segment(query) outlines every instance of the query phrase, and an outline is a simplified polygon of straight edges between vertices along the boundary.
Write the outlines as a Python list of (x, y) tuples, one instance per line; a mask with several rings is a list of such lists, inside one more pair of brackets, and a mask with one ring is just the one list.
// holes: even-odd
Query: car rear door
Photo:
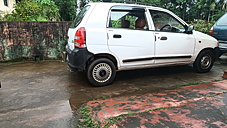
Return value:
[[(153, 64), (154, 62), (154, 36), (153, 31), (149, 31), (148, 28), (148, 24), (146, 16), (145, 8), (140, 7), (120, 6), (115, 6), (111, 8), (109, 19), (109, 23), (107, 28), (108, 38), (108, 45), (110, 52), (116, 56), (118, 58), (120, 67), (122, 69), (127, 68), (132, 68), (145, 67)], [(136, 28), (135, 23), (138, 19), (142, 19), (145, 20), (145, 24), (142, 29)]]

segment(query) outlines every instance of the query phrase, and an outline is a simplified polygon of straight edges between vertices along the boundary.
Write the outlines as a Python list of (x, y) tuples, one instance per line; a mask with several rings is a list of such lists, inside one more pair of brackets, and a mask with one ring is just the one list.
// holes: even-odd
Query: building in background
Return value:
[(2, 16), (6, 14), (11, 13), (14, 9), (14, 5), (16, 4), (16, 0), (0, 0), (0, 15)]

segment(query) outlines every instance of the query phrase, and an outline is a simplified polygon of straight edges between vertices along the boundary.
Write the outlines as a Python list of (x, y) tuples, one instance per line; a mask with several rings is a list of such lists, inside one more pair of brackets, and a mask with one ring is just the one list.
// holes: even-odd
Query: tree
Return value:
[(37, 2), (41, 5), (42, 11), (42, 12), (41, 16), (45, 18), (50, 21), (57, 20), (58, 20), (60, 16), (58, 7), (55, 3), (54, 1), (50, 0), (34, 0)]
[(60, 15), (60, 19), (63, 21), (72, 21), (75, 17), (77, 13), (76, 14), (76, 9), (77, 5), (75, 0), (53, 0), (56, 4), (58, 6)]
[(21, 0), (23, 1), (19, 2), (15, 5), (15, 10), (11, 13), (13, 14), (7, 14), (4, 18), (4, 20), (13, 21), (49, 21), (58, 20), (59, 16), (58, 9), (54, 2), (50, 0), (44, 0), (40, 1), (36, 0)]

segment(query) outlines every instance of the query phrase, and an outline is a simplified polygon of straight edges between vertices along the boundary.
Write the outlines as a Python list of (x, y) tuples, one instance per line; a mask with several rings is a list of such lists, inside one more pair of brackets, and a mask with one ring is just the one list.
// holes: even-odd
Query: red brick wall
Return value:
[(72, 22), (16, 22), (2, 21), (4, 22), (0, 22), (0, 61), (12, 60), (20, 58), (22, 58), (30, 60), (34, 60), (35, 56), (41, 59), (61, 59), (61, 53), (64, 49), (64, 45), (67, 38), (67, 32), (68, 28), (71, 23)]

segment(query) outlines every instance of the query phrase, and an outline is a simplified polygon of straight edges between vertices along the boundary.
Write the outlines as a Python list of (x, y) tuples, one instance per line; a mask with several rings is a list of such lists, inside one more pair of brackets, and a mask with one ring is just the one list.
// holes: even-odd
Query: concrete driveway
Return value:
[(137, 95), (155, 92), (162, 90), (170, 89), (174, 88), (178, 85), (182, 85), (192, 83), (196, 83), (216, 81), (222, 80), (223, 70), (227, 70), (227, 56), (224, 55), (217, 61), (212, 69), (209, 73), (201, 74), (195, 73), (191, 66), (183, 66), (160, 68), (129, 71), (118, 72), (116, 79), (112, 85), (104, 87), (92, 87), (87, 81), (84, 73), (74, 72), (70, 72), (66, 64), (61, 61), (48, 61), (34, 62), (12, 63), (0, 63), (0, 79), (2, 87), (0, 89), (0, 127), (7, 128), (17, 127), (26, 128), (36, 127), (61, 128), (71, 128), (76, 127), (76, 110), (83, 104), (89, 101), (97, 99)]

